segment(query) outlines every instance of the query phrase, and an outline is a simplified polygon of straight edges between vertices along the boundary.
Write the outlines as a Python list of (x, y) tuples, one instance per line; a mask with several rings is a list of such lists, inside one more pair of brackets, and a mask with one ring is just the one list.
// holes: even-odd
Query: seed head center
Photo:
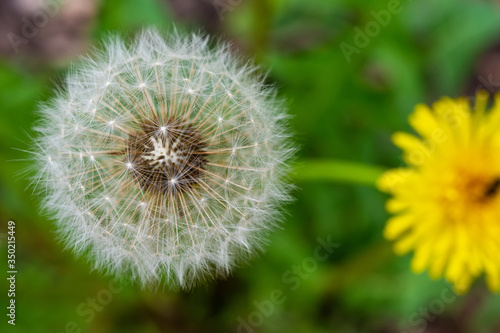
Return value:
[(142, 188), (152, 193), (161, 194), (174, 194), (187, 189), (197, 184), (204, 171), (206, 160), (203, 153), (205, 146), (203, 141), (194, 127), (186, 122), (170, 120), (167, 125), (170, 130), (166, 131), (166, 126), (157, 127), (158, 121), (147, 122), (141, 126), (141, 130), (129, 137), (127, 148), (126, 158), (134, 167), (128, 169)]
[[(163, 167), (169, 167), (173, 165), (181, 163), (187, 159), (182, 150), (177, 147), (181, 141), (179, 137), (172, 145), (168, 138), (159, 138), (151, 137), (150, 141), (153, 145), (153, 150), (148, 151), (140, 157), (144, 160), (147, 161), (154, 171)], [(149, 149), (149, 146), (145, 145), (145, 150)]]

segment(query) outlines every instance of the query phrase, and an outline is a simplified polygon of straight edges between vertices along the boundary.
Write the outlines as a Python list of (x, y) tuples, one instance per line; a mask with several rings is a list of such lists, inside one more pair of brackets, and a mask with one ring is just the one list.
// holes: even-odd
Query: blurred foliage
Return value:
[[(466, 93), (481, 55), (497, 46), (500, 29), (500, 5), (489, 1), (422, 0), (401, 2), (402, 13), (391, 16), (391, 22), (348, 62), (339, 45), (344, 42), (353, 45), (357, 27), (362, 29), (375, 18), (372, 13), (387, 9), (389, 1), (345, 0), (269, 0), (219, 1), (227, 5), (220, 14), (221, 37), (233, 42), (235, 51), (256, 60), (268, 73), (268, 82), (278, 87), (281, 96), (286, 99), (292, 116), (291, 124), (300, 147), (299, 166), (308, 176), (297, 177), (296, 201), (288, 207), (284, 228), (274, 233), (266, 252), (248, 265), (240, 268), (228, 279), (197, 288), (191, 292), (150, 291), (126, 284), (121, 292), (113, 293), (110, 302), (82, 315), (82, 310), (92, 309), (88, 302), (109, 290), (112, 279), (90, 271), (88, 263), (76, 259), (54, 239), (53, 224), (39, 213), (39, 200), (33, 197), (22, 171), (29, 167), (30, 131), (36, 118), (37, 102), (49, 99), (70, 64), (57, 63), (33, 64), (25, 60), (12, 58), (0, 60), (0, 199), (1, 233), (5, 234), (7, 221), (12, 218), (17, 224), (17, 327), (6, 327), (4, 315), (2, 332), (301, 332), (425, 332), (491, 332), (499, 328), (500, 298), (486, 293), (482, 282), (477, 283), (468, 296), (457, 297), (426, 322), (420, 311), (443, 302), (443, 291), (449, 296), (449, 287), (442, 281), (433, 281), (426, 274), (414, 275), (409, 270), (409, 257), (396, 257), (382, 235), (385, 219), (384, 196), (366, 184), (375, 174), (369, 174), (356, 186), (337, 181), (336, 172), (344, 172), (349, 180), (361, 171), (349, 167), (362, 163), (387, 167), (401, 166), (400, 154), (390, 141), (391, 132), (409, 129), (405, 120), (417, 102), (431, 103), (442, 95), (458, 96)], [(110, 32), (132, 35), (146, 26), (158, 26), (162, 31), (204, 28), (177, 20), (172, 6), (159, 0), (102, 0), (91, 38), (93, 45)], [(295, 283), (293, 269), (314, 253), (318, 240), (328, 238), (341, 245), (325, 260)], [(259, 314), (263, 320), (249, 330), (237, 329), (243, 321), (257, 320), (258, 305), (270, 301), (274, 290), (281, 290), (284, 301)], [(343, 160), (349, 162), (339, 169), (319, 162), (308, 167), (310, 161)], [(3, 301), (7, 284), (3, 278), (0, 287)], [(314, 176), (330, 170), (332, 177)], [(2, 237), (2, 257), (6, 253), (5, 241)]]

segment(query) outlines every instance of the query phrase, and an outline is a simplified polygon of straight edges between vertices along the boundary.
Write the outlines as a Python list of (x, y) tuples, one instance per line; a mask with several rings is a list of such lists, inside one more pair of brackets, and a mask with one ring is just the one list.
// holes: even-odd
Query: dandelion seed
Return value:
[(496, 292), (500, 291), (500, 154), (500, 95), (496, 95), (494, 107), (486, 113), (488, 97), (487, 93), (479, 92), (473, 111), (468, 100), (444, 98), (434, 104), (432, 110), (424, 105), (418, 105), (410, 118), (410, 123), (420, 136), (397, 132), (392, 139), (403, 151), (408, 167), (390, 170), (378, 180), (379, 189), (394, 195), (387, 203), (387, 210), (396, 215), (387, 222), (384, 232), (385, 238), (396, 241), (395, 250), (399, 255), (414, 250), (414, 255), (411, 265), (414, 272), (421, 272), (428, 269), (432, 278), (444, 277), (453, 284), (457, 291), (463, 293), (467, 291), (474, 279), (484, 273), (490, 289)]
[[(265, 244), (268, 232), (279, 222), (281, 204), (288, 200), (290, 186), (286, 183), (287, 163), (293, 152), (289, 143), (283, 107), (272, 89), (261, 84), (256, 68), (248, 65), (241, 68), (226, 46), (208, 47), (208, 39), (200, 36), (183, 37), (175, 34), (165, 41), (156, 31), (142, 33), (129, 47), (118, 38), (110, 40), (106, 50), (86, 61), (67, 78), (67, 89), (42, 109), (42, 120), (36, 128), (39, 133), (35, 185), (44, 182), (45, 208), (53, 214), (62, 240), (78, 254), (87, 256), (96, 269), (118, 275), (126, 275), (144, 285), (156, 285), (162, 281), (174, 287), (189, 288), (208, 279), (226, 275), (239, 263), (249, 258)], [(268, 149), (260, 151), (252, 148), (269, 141)], [(265, 171), (271, 165), (275, 165), (273, 174)], [(185, 82), (189, 82), (189, 89), (183, 89)], [(50, 160), (49, 154), (58, 158)], [(75, 128), (65, 132), (63, 128)]]

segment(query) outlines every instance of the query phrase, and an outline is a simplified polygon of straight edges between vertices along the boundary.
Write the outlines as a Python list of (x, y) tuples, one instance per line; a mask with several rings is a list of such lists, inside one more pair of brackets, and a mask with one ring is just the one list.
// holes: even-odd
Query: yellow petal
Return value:
[(392, 240), (396, 238), (409, 228), (411, 227), (415, 220), (414, 216), (410, 214), (403, 214), (391, 218), (388, 220), (386, 226), (384, 230), (384, 237), (387, 239)]
[(432, 253), (433, 247), (428, 242), (427, 244), (423, 244), (418, 247), (415, 252), (415, 254), (411, 262), (411, 269), (416, 273), (420, 273), (424, 271), (428, 265), (430, 257)]
[(389, 199), (386, 203), (386, 208), (387, 212), (392, 213), (397, 213), (402, 211), (408, 208), (411, 205), (407, 202), (402, 200), (393, 199)]
[(494, 292), (496, 293), (500, 291), (500, 273), (498, 265), (495, 264), (489, 261), (488, 260), (485, 264), (486, 272), (486, 281), (489, 289)]
[(387, 171), (381, 175), (377, 181), (377, 185), (378, 189), (384, 192), (390, 193), (395, 190), (399, 186), (405, 183), (408, 179), (414, 172), (414, 171), (408, 168), (397, 168), (399, 169), (394, 169)]
[(423, 137), (431, 137), (435, 129), (439, 127), (439, 126), (433, 113), (429, 107), (423, 104), (420, 104), (415, 107), (415, 111), (410, 115), (409, 120), (410, 125)]
[(394, 251), (399, 255), (403, 255), (407, 253), (412, 249), (413, 249), (417, 240), (417, 236), (415, 233), (411, 233), (397, 241), (394, 246)]

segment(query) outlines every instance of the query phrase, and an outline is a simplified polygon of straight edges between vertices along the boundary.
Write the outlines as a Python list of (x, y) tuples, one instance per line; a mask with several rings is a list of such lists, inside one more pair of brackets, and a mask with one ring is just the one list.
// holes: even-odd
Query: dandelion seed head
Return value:
[[(42, 118), (36, 129), (39, 133), (35, 155), (37, 173), (32, 183), (45, 195), (44, 208), (54, 216), (62, 240), (79, 255), (86, 255), (97, 270), (121, 276), (125, 275), (145, 286), (153, 286), (163, 282), (174, 288), (189, 288), (208, 279), (226, 275), (237, 265), (258, 252), (266, 242), (268, 234), (280, 220), (282, 204), (290, 199), (287, 180), (288, 164), (294, 150), (290, 143), (283, 103), (275, 98), (275, 90), (262, 84), (257, 69), (250, 65), (242, 66), (223, 44), (209, 49), (208, 38), (196, 35), (185, 37), (176, 33), (165, 39), (154, 31), (146, 31), (129, 44), (116, 37), (107, 40), (104, 51), (98, 51), (70, 73), (66, 80), (66, 90), (41, 108)], [(265, 145), (267, 149), (255, 149)]]

